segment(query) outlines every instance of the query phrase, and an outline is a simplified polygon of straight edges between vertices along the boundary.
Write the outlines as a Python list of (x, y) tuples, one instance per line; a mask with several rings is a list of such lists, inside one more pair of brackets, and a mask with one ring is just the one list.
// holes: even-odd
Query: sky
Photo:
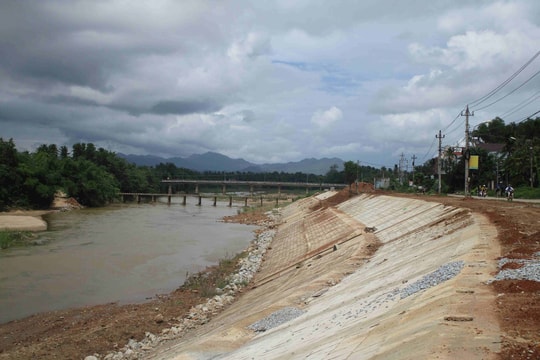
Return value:
[(508, 123), (522, 121), (540, 109), (540, 0), (493, 1), (471, 0), (331, 0), (279, 0), (273, 1), (215, 0), (141, 1), (1, 0), (0, 5), (0, 138), (13, 139), (19, 151), (32, 151), (42, 144), (72, 145), (83, 141), (117, 153), (173, 157), (214, 152), (259, 164), (298, 161), (307, 158), (338, 158), (376, 167), (391, 167), (399, 163), (420, 165), (437, 155), (439, 130), (442, 146), (464, 145), (466, 116), (461, 116), (468, 104), (474, 115), (469, 117), (470, 130), (498, 116)]

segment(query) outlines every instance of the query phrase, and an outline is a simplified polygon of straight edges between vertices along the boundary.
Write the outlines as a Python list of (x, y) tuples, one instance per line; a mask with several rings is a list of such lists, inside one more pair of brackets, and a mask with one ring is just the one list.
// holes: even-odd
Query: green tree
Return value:
[(328, 172), (326, 173), (325, 178), (325, 182), (330, 183), (336, 183), (334, 184), (342, 183), (345, 181), (343, 172), (338, 171), (338, 166), (339, 165), (335, 164), (330, 167), (330, 168)]
[(29, 154), (21, 154), (21, 162), (19, 166), (19, 172), (22, 178), (22, 190), (19, 195), (19, 201), (23, 203), (27, 206), (42, 208), (48, 208), (53, 201), (55, 193), (61, 186), (61, 169), (60, 162), (57, 156), (57, 151), (56, 146), (51, 146), (41, 145), (35, 153)]
[(358, 164), (353, 162), (354, 161), (348, 161), (344, 163), (344, 175), (346, 183), (350, 185), (351, 184), (358, 180), (359, 182), (358, 176), (360, 175), (358, 175), (360, 171), (359, 166)]
[(86, 159), (80, 159), (76, 160), (68, 158), (63, 164), (64, 182), (64, 187), (69, 195), (73, 197), (83, 205), (93, 207), (105, 205), (114, 199), (119, 191), (117, 180), (103, 168)]
[(19, 192), (18, 188), (20, 184), (21, 180), (20, 176), (18, 172), (19, 158), (13, 139), (5, 141), (0, 137), (0, 211), (6, 210), (7, 207), (13, 205), (16, 198)]

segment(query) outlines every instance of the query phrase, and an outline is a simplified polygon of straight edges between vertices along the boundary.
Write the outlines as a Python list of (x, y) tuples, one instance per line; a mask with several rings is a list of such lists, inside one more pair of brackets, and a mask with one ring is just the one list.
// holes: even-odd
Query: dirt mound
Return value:
[(77, 200), (72, 197), (68, 197), (66, 194), (61, 191), (57, 191), (55, 195), (55, 197), (51, 205), (51, 209), (64, 211), (76, 209), (80, 209), (84, 206), (80, 205)]

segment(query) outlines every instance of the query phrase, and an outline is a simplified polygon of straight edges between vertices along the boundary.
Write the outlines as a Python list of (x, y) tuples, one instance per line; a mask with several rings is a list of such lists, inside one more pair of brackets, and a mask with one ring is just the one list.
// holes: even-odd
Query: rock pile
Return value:
[[(272, 226), (267, 226), (266, 229), (258, 233), (256, 237), (251, 243), (247, 250), (249, 255), (239, 260), (239, 270), (235, 273), (229, 276), (227, 284), (223, 288), (215, 289), (218, 294), (212, 298), (208, 299), (206, 303), (192, 307), (188, 315), (183, 318), (178, 318), (178, 324), (170, 328), (163, 329), (159, 335), (146, 332), (144, 339), (138, 341), (131, 339), (124, 347), (117, 351), (110, 353), (103, 357), (98, 354), (87, 356), (84, 360), (124, 360), (139, 359), (147, 351), (168, 340), (180, 338), (189, 330), (208, 322), (211, 316), (216, 314), (227, 305), (233, 302), (239, 291), (249, 283), (259, 268), (265, 253), (275, 235), (275, 231)], [(280, 212), (275, 210), (266, 214), (272, 221), (272, 223), (277, 223), (280, 216)]]

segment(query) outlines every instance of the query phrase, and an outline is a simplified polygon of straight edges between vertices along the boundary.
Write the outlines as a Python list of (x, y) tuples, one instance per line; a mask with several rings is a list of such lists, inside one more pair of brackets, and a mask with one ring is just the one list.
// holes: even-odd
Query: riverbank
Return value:
[(49, 210), (17, 210), (6, 212), (0, 212), (0, 231), (13, 231), (36, 232), (47, 231), (47, 222), (43, 220), (43, 216), (54, 211), (68, 211), (83, 208), (74, 198), (69, 198), (60, 192), (55, 198)]
[[(206, 304), (217, 295), (229, 295), (230, 289), (221, 294), (215, 292), (216, 284), (224, 284), (223, 277), (234, 270), (236, 264), (231, 264), (231, 259), (225, 259), (217, 266), (211, 267), (198, 274), (194, 274), (184, 285), (168, 294), (157, 294), (143, 303), (121, 305), (117, 303), (112, 303), (36, 314), (27, 318), (0, 325), (0, 359), (36, 359), (81, 358), (93, 354), (101, 354), (101, 359), (112, 352), (117, 353), (127, 351), (126, 345), (150, 340), (161, 339), (164, 329), (170, 329), (167, 337), (179, 336), (201, 323), (206, 322), (218, 309), (214, 306), (209, 314), (204, 311), (209, 308)], [(269, 217), (260, 209), (242, 213), (235, 216), (223, 218), (223, 221), (257, 225), (263, 229), (272, 225)], [(232, 298), (224, 297), (221, 302), (221, 306), (226, 307)], [(238, 292), (243, 291), (241, 285), (235, 285), (232, 290)], [(236, 279), (242, 285), (249, 280)], [(248, 252), (243, 252), (240, 258), (247, 257)]]
[(47, 224), (41, 216), (45, 213), (40, 213), (37, 215), (28, 215), (23, 212), (19, 214), (5, 213), (0, 214), (0, 231), (19, 231), (38, 232), (47, 230)]

